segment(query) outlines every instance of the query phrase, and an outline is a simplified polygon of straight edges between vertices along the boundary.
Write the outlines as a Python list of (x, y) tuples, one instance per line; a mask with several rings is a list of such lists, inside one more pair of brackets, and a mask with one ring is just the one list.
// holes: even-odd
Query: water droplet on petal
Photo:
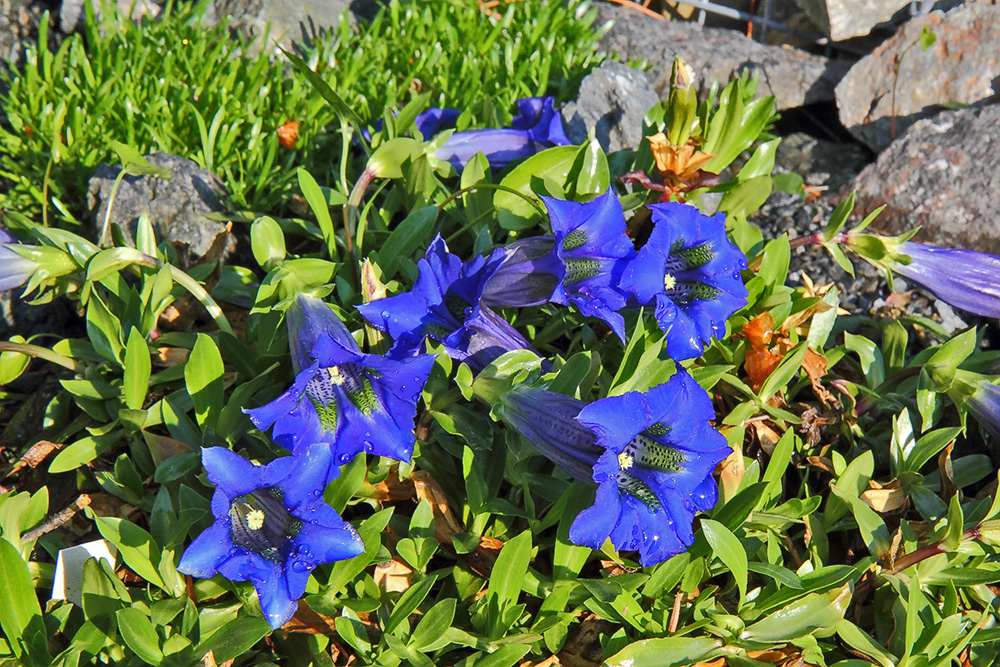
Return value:
[(382, 318), (387, 320), (391, 317), (389, 311), (383, 310), (380, 314)]
[(346, 453), (339, 455), (337, 459), (339, 464), (343, 465), (348, 463), (351, 459), (350, 455)]
[(292, 570), (298, 573), (303, 573), (307, 572), (311, 569), (310, 564), (304, 561), (299, 559), (295, 559), (292, 563)]

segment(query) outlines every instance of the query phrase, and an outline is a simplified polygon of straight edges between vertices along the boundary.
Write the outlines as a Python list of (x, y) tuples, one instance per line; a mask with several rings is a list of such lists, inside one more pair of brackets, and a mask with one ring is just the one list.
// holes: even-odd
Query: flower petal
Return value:
[(570, 526), (569, 537), (573, 543), (589, 547), (593, 549), (600, 549), (619, 521), (621, 510), (621, 497), (616, 487), (612, 484), (603, 484), (598, 487), (593, 505), (580, 513)]
[(210, 447), (202, 449), (202, 459), (203, 465), (207, 472), (209, 481), (224, 491), (230, 499), (253, 491), (263, 486), (261, 479), (263, 468), (255, 465), (246, 459), (227, 449), (220, 447)]
[(236, 548), (233, 544), (230, 535), (229, 520), (220, 518), (198, 536), (186, 549), (177, 568), (179, 572), (200, 578), (211, 578), (218, 572), (219, 565), (232, 555)]

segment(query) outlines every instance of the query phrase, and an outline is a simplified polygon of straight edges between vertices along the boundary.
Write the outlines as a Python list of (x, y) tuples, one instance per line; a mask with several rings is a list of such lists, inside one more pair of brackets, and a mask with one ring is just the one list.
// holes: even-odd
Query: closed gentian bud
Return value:
[(192, 542), (181, 558), (177, 571), (201, 578), (208, 578), (219, 574), (232, 581), (251, 581), (256, 589), (265, 618), (274, 629), (282, 626), (293, 617), (312, 570), (319, 565), (355, 557), (364, 551), (364, 544), (355, 529), (322, 499), (332, 463), (330, 449), (322, 444), (313, 444), (295, 456), (276, 459), (266, 466), (259, 466), (224, 448), (214, 447), (202, 449), (202, 457), (209, 481), (217, 486), (210, 505), (215, 522)]
[(722, 212), (710, 217), (703, 214), (695, 207), (675, 202), (650, 205), (655, 226), (648, 241), (625, 270), (621, 282), (621, 289), (635, 298), (639, 305), (653, 305), (657, 322), (666, 335), (668, 353), (675, 361), (701, 356), (707, 341), (724, 334), (727, 318), (746, 305), (748, 292), (739, 272), (747, 266), (745, 255), (727, 238)]
[[(258, 429), (265, 430), (273, 426), (272, 436), (277, 443), (295, 454), (315, 443), (322, 443), (330, 449), (335, 465), (345, 464), (361, 451), (409, 462), (415, 442), (413, 430), (417, 404), (434, 362), (435, 354), (402, 359), (390, 359), (379, 355), (362, 353), (348, 330), (326, 304), (314, 297), (299, 295), (288, 311), (290, 353), (296, 373), (295, 383), (278, 398), (262, 407), (245, 411)], [(331, 467), (331, 475), (336, 476), (337, 468)]]
[(520, 99), (516, 102), (519, 112), (513, 119), (511, 128), (466, 130), (453, 133), (431, 153), (434, 159), (451, 164), (456, 170), (460, 170), (476, 153), (484, 153), (492, 168), (502, 168), (511, 162), (524, 158), (551, 147), (571, 144), (564, 131), (560, 114), (554, 107), (554, 98), (550, 97)]
[(899, 260), (888, 263), (888, 267), (894, 272), (919, 285), (941, 300), (956, 308), (985, 317), (1000, 317), (1000, 257), (986, 253), (972, 250), (945, 248), (907, 241), (895, 246), (893, 255)]
[(38, 263), (20, 254), (15, 248), (20, 245), (16, 238), (0, 227), (0, 291), (10, 290), (25, 284), (39, 267)]

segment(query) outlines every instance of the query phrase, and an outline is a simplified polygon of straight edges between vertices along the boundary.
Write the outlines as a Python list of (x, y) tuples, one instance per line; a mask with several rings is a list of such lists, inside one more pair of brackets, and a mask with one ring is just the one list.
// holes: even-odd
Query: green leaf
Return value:
[(394, 630), (413, 613), (430, 592), (438, 577), (435, 573), (408, 588), (396, 603), (384, 626), (384, 633), (390, 633)]
[(843, 586), (821, 594), (812, 593), (792, 602), (751, 625), (742, 633), (741, 638), (770, 643), (782, 643), (796, 640), (817, 630), (834, 628), (842, 620), (851, 598), (850, 586)]
[(803, 589), (802, 583), (799, 577), (792, 571), (784, 567), (765, 562), (756, 561), (752, 561), (748, 563), (749, 571), (766, 576), (782, 584), (787, 587), (795, 589)]
[(195, 344), (184, 367), (185, 385), (192, 401), (198, 423), (202, 426), (215, 427), (223, 405), (224, 383), (224, 367), (220, 352), (213, 339), (206, 334), (198, 333)]
[(774, 371), (770, 374), (763, 384), (759, 393), (760, 399), (765, 402), (780, 390), (786, 387), (793, 377), (801, 368), (808, 346), (806, 342), (802, 342), (785, 355)]
[(299, 186), (303, 195), (317, 219), (323, 238), (327, 245), (331, 258), (336, 258), (336, 238), (334, 225), (326, 199), (319, 185), (313, 176), (303, 168), (299, 168), (296, 172)]
[(98, 456), (108, 450), (118, 442), (124, 435), (123, 430), (119, 429), (105, 435), (88, 436), (76, 441), (61, 451), (50, 464), (48, 470), (51, 475), (72, 470), (92, 461)]
[(825, 241), (832, 241), (837, 234), (841, 231), (854, 208), (855, 198), (855, 192), (852, 191), (848, 198), (843, 201), (835, 208), (825, 229), (823, 235)]
[(921, 49), (925, 51), (931, 47), (936, 41), (936, 34), (934, 33), (929, 25), (925, 25), (922, 30), (919, 36), (919, 44)]
[(722, 641), (710, 638), (678, 637), (667, 637), (642, 640), (632, 643), (605, 661), (602, 667), (687, 667), (706, 660), (716, 649), (722, 646)]
[(502, 645), (498, 650), (486, 655), (481, 659), (474, 663), (474, 667), (511, 667), (516, 664), (526, 655), (531, 648), (530, 644), (518, 643)]
[(0, 539), (0, 580), (3, 584), (0, 588), (0, 626), (14, 653), (20, 657), (22, 644), (34, 644), (34, 634), (41, 632), (44, 640), (44, 626), (42, 622), (41, 612), (27, 565), (15, 547), (5, 539)]
[(166, 167), (158, 167), (149, 162), (138, 150), (131, 146), (117, 141), (112, 141), (111, 144), (114, 151), (118, 155), (122, 162), (125, 173), (132, 176), (152, 176), (167, 180), (171, 179), (171, 170)]
[(382, 281), (388, 281), (396, 274), (399, 258), (410, 258), (416, 249), (427, 241), (434, 227), (438, 214), (438, 206), (430, 205), (412, 211), (400, 222), (378, 250), (378, 265), (382, 272)]
[(159, 639), (153, 626), (146, 614), (134, 607), (122, 608), (116, 612), (119, 631), (128, 647), (141, 659), (149, 664), (159, 665), (163, 659), (163, 654), (159, 645)]
[(275, 220), (267, 216), (263, 216), (255, 221), (251, 226), (250, 232), (252, 253), (258, 264), (266, 270), (270, 270), (273, 263), (285, 259), (286, 249), (283, 232)]
[(415, 650), (425, 652), (436, 650), (444, 646), (447, 642), (442, 639), (445, 632), (451, 624), (454, 618), (457, 601), (455, 598), (447, 598), (433, 605), (422, 617), (412, 633), (409, 644)]
[(356, 127), (361, 127), (364, 123), (361, 118), (348, 103), (344, 101), (320, 75), (308, 67), (303, 59), (294, 54), (282, 49), (283, 53), (293, 65), (334, 109), (340, 117)]
[(258, 617), (240, 616), (219, 629), (198, 645), (195, 650), (195, 655), (203, 656), (211, 650), (218, 664), (234, 659), (247, 653), (251, 647), (263, 638), (271, 633), (272, 629), (266, 620)]
[(740, 593), (738, 606), (741, 606), (746, 596), (748, 575), (748, 566), (746, 552), (739, 540), (728, 528), (716, 521), (709, 519), (703, 519), (701, 523), (702, 529), (714, 553), (726, 566), (733, 575)]
[(148, 389), (151, 367), (150, 353), (145, 338), (136, 328), (132, 327), (128, 339), (125, 355), (125, 371), (123, 381), (123, 390), (125, 405), (132, 410), (140, 410), (144, 404)]
[(866, 633), (856, 625), (845, 619), (841, 621), (835, 626), (837, 634), (847, 645), (874, 660), (882, 667), (894, 667), (897, 663), (893, 656), (887, 653)]
[(525, 531), (509, 541), (503, 546), (494, 566), (489, 581), (489, 591), (486, 597), (486, 610), (488, 634), (493, 640), (502, 636), (514, 621), (508, 618), (510, 612), (516, 605), (528, 567), (532, 550), (531, 531)]
[(514, 168), (501, 182), (500, 186), (519, 192), (521, 196), (499, 189), (494, 196), (494, 204), (500, 226), (507, 230), (521, 230), (530, 228), (539, 222), (541, 215), (539, 208), (528, 203), (525, 198), (534, 199), (534, 193), (532, 187), (533, 180), (546, 177), (559, 184), (565, 184), (581, 147), (571, 146), (559, 146), (545, 150), (530, 157)]
[(102, 536), (117, 547), (125, 563), (140, 576), (165, 591), (166, 587), (158, 571), (161, 550), (148, 532), (125, 519), (99, 516), (88, 507), (84, 510), (95, 523)]
[(832, 483), (830, 487), (835, 496), (847, 504), (852, 511), (866, 545), (872, 555), (879, 557), (889, 552), (890, 547), (890, 536), (887, 528), (882, 518), (856, 495), (840, 488)]

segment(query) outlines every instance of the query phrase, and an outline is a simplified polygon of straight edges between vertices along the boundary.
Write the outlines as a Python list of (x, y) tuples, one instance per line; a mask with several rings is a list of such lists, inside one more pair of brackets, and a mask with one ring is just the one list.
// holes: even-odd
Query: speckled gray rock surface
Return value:
[(687, 21), (661, 21), (636, 11), (609, 4), (600, 4), (597, 25), (613, 19), (614, 25), (601, 39), (601, 48), (610, 52), (617, 52), (624, 58), (644, 59), (652, 65), (650, 74), (657, 91), (661, 93), (668, 88), (671, 66), (675, 56), (680, 56), (692, 66), (702, 87), (707, 87), (716, 78), (724, 83), (744, 70), (760, 73), (758, 95), (773, 95), (780, 110), (833, 99), (835, 86), (850, 66), (850, 61), (832, 60), (789, 47), (761, 44), (734, 30), (702, 27), (696, 23)]
[[(119, 225), (128, 237), (134, 238), (136, 224), (142, 212), (147, 212), (158, 239), (186, 245), (191, 258), (196, 258), (206, 253), (219, 233), (225, 229), (224, 223), (209, 218), (205, 215), (226, 211), (224, 183), (214, 174), (201, 168), (193, 161), (163, 152), (158, 152), (146, 157), (153, 165), (171, 169), (170, 181), (152, 177), (125, 176), (113, 201), (111, 222)], [(96, 237), (100, 232), (115, 179), (121, 171), (120, 167), (101, 164), (89, 182), (88, 207), (92, 213)]]
[(875, 26), (892, 18), (895, 13), (909, 4), (910, 0), (795, 0), (814, 24), (835, 41), (839, 41), (853, 37), (867, 35)]
[(41, 14), (44, 7), (37, 3), (30, 0), (0, 0), (0, 67), (7, 68), (9, 63), (17, 67), (23, 64), (25, 49), (37, 39), (37, 31)]
[(641, 138), (642, 122), (646, 112), (661, 100), (655, 91), (646, 74), (642, 71), (617, 62), (605, 61), (597, 69), (586, 76), (581, 83), (577, 99), (562, 106), (561, 110), (566, 134), (571, 141), (578, 144), (587, 140), (589, 129), (593, 128), (598, 141), (605, 152), (636, 148)]
[[(854, 135), (877, 152), (885, 149), (892, 141), (892, 116), (896, 116), (895, 137), (900, 137), (907, 128), (918, 120), (935, 114), (947, 103), (977, 104), (995, 100), (1000, 92), (1000, 5), (984, 0), (966, 3), (945, 13), (936, 11), (908, 22), (892, 37), (855, 65), (837, 86), (836, 93), (841, 122)], [(925, 51), (916, 43), (925, 25), (936, 34), (936, 42)], [(897, 79), (894, 69), (897, 62), (899, 71)]]
[(872, 226), (893, 235), (921, 225), (917, 239), (936, 245), (967, 248), (1000, 254), (1000, 108), (999, 104), (978, 108), (943, 112), (933, 117), (919, 121), (878, 157), (877, 161), (859, 174), (855, 181), (859, 211), (866, 213), (885, 203), (886, 208)]
[(212, 0), (205, 17), (210, 24), (219, 22), (227, 17), (229, 26), (248, 37), (262, 37), (270, 24), (269, 42), (288, 50), (294, 47), (295, 42), (309, 43), (321, 30), (337, 27), (342, 14), (346, 11), (352, 24), (356, 24), (358, 19), (369, 20), (375, 16), (380, 4), (378, 0)]

